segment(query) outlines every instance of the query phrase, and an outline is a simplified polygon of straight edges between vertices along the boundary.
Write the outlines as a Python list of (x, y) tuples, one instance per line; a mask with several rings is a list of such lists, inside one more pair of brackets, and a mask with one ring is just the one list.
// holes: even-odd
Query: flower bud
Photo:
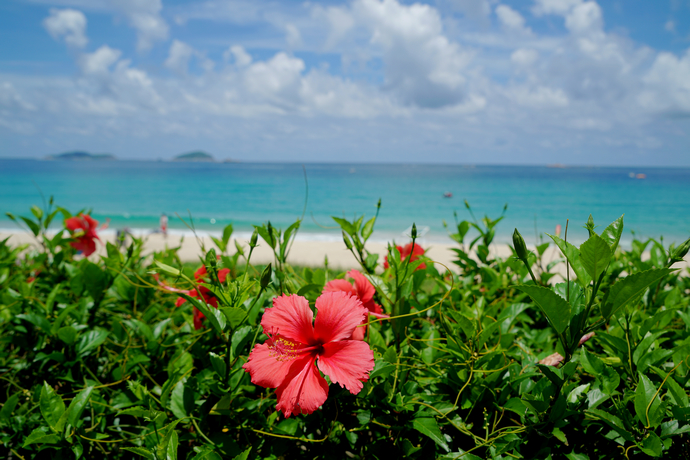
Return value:
[(255, 248), (257, 246), (258, 238), (258, 231), (255, 229), (252, 235), (250, 240), (249, 245), (251, 248)]
[(353, 246), (351, 241), (347, 234), (346, 235), (345, 231), (342, 231), (343, 240), (348, 250), (352, 250)]
[(260, 279), (260, 286), (262, 290), (266, 288), (270, 282), (271, 281), (272, 271), (272, 264), (269, 263), (265, 268), (262, 273)]
[(418, 239), (417, 238), (417, 230), (416, 225), (414, 222), (412, 225), (411, 234), (411, 238), (414, 240)]
[(519, 231), (515, 228), (512, 238), (513, 238), (513, 242), (514, 248), (518, 258), (523, 261), (527, 263), (527, 255), (528, 253), (525, 242)]
[(673, 262), (674, 261), (682, 261), (687, 254), (690, 249), (690, 238), (689, 238), (677, 248), (672, 257)]

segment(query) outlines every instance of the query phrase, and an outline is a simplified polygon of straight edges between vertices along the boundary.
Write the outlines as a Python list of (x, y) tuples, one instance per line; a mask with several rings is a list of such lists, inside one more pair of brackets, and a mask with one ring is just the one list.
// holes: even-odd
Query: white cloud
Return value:
[(588, 1), (577, 5), (566, 15), (565, 22), (566, 27), (572, 32), (578, 34), (584, 34), (599, 31), (603, 28), (603, 17), (601, 8), (595, 1)]
[(582, 3), (582, 0), (536, 0), (532, 11), (536, 16), (540, 16), (550, 14), (554, 14), (564, 16), (574, 7)]
[(286, 42), (290, 48), (294, 48), (302, 44), (302, 38), (299, 29), (293, 24), (286, 24), (285, 28), (286, 32)]
[(673, 53), (661, 52), (656, 58), (649, 72), (645, 75), (643, 80), (646, 85), (645, 89), (639, 97), (640, 103), (645, 107), (657, 111), (663, 111), (676, 114), (690, 115), (690, 49), (688, 49), (682, 57), (678, 58)]
[(301, 83), (301, 74), (305, 68), (304, 62), (300, 59), (292, 57), (281, 51), (268, 61), (256, 62), (249, 67), (244, 75), (244, 80), (246, 88), (253, 93), (264, 97), (282, 106), (286, 103), (290, 105), (294, 103), (299, 92)]
[(676, 23), (672, 20), (668, 20), (664, 25), (664, 29), (668, 32), (675, 33), (676, 31)]
[(539, 56), (539, 52), (533, 49), (524, 48), (520, 48), (511, 53), (511, 61), (517, 65), (521, 67), (531, 67), (538, 60)]
[(238, 45), (233, 45), (224, 52), (223, 56), (225, 61), (230, 61), (231, 57), (234, 61), (234, 64), (239, 67), (245, 67), (252, 63), (252, 57), (245, 50), (242, 46)]
[(500, 3), (495, 10), (496, 14), (502, 26), (506, 31), (526, 35), (530, 35), (532, 32), (530, 28), (525, 26), (525, 18), (518, 12), (506, 5)]
[(168, 57), (164, 64), (166, 67), (181, 74), (186, 74), (188, 70), (189, 62), (195, 50), (187, 44), (178, 40), (174, 40), (170, 47)]
[(559, 107), (565, 107), (569, 105), (568, 97), (562, 89), (557, 89), (545, 87), (539, 87), (532, 89), (525, 87), (519, 87), (508, 90), (510, 97), (517, 103), (522, 106), (540, 109)]
[(168, 37), (169, 29), (167, 23), (160, 14), (162, 8), (162, 4), (161, 0), (110, 0), (111, 7), (125, 16), (130, 26), (136, 29), (138, 38), (137, 45), (138, 50), (143, 51), (150, 49), (155, 42), (166, 40)]
[(50, 16), (43, 20), (43, 26), (54, 39), (57, 40), (64, 38), (66, 44), (78, 48), (82, 48), (86, 46), (88, 42), (85, 32), (86, 32), (87, 20), (84, 14), (80, 11), (72, 9), (54, 9), (53, 7), (50, 11)]
[(111, 48), (106, 45), (103, 45), (94, 52), (81, 55), (80, 62), (79, 62), (82, 72), (87, 75), (106, 75), (110, 70), (109, 68), (118, 61), (121, 55), (121, 51)]
[(385, 88), (395, 93), (406, 103), (429, 108), (458, 104), (465, 94), (464, 86), (466, 79), (463, 73), (472, 59), (472, 53), (464, 50), (456, 43), (450, 41), (443, 33), (442, 21), (437, 11), (430, 6), (421, 4), (403, 5), (394, 0), (357, 0), (353, 7), (356, 17), (362, 19), (371, 32), (371, 43), (382, 48), (386, 79)]

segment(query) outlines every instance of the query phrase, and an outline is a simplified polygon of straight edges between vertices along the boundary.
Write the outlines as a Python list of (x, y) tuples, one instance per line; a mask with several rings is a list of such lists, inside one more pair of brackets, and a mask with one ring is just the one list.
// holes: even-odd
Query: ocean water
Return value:
[[(190, 214), (199, 233), (218, 233), (230, 222), (240, 235), (250, 234), (253, 225), (270, 220), (275, 227), (285, 228), (302, 215), (306, 198), (306, 210), (299, 237), (305, 239), (340, 240), (340, 233), (330, 216), (353, 218), (359, 215), (374, 216), (379, 197), (383, 202), (372, 240), (406, 242), (404, 231), (414, 223), (421, 229), (428, 228), (421, 242), (451, 243), (443, 224), (444, 220), (453, 228), (455, 210), (460, 220), (471, 220), (463, 200), (469, 201), (476, 218), (500, 216), (504, 206), (509, 205), (503, 220), (497, 227), (496, 243), (508, 242), (516, 226), (528, 242), (535, 242), (537, 233), (553, 233), (556, 225), (570, 220), (569, 240), (576, 242), (586, 239), (586, 232), (582, 227), (591, 213), (601, 229), (625, 213), (624, 243), (631, 240), (631, 229), (639, 238), (663, 236), (665, 242), (681, 242), (690, 236), (690, 168), (553, 168), (533, 166), (396, 165), (372, 164), (305, 164), (232, 164), (159, 162), (151, 161), (82, 161), (0, 160), (0, 229), (17, 229), (4, 213), (29, 215), (30, 205), (44, 206), (41, 195), (54, 197), (56, 204), (75, 212), (81, 209), (91, 209), (93, 217), (102, 222), (110, 218), (110, 229), (126, 227), (142, 233), (156, 229), (161, 213), (169, 215), (171, 233), (189, 232), (177, 215), (189, 221)], [(645, 180), (630, 176), (638, 173), (646, 174)], [(445, 192), (453, 193), (451, 198), (444, 197)]]

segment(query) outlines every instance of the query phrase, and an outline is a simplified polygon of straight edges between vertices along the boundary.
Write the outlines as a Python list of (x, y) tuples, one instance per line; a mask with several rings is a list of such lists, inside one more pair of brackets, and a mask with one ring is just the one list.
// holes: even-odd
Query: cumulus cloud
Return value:
[(437, 10), (427, 5), (417, 4), (403, 5), (394, 0), (357, 0), (353, 7), (357, 17), (361, 18), (371, 31), (371, 43), (382, 48), (386, 80), (385, 85), (386, 89), (394, 92), (406, 103), (429, 108), (440, 107), (460, 103), (465, 93), (466, 77), (462, 74), (472, 59), (472, 53), (461, 48), (459, 44), (451, 41), (444, 35), (442, 22)]
[(245, 67), (252, 63), (252, 58), (241, 45), (233, 45), (224, 52), (223, 57), (226, 62), (232, 59), (235, 65), (239, 67)]
[[(245, 143), (263, 151), (313, 144), (315, 151), (327, 141), (341, 149), (365, 146), (361, 160), (369, 160), (371, 151), (416, 152), (428, 147), (447, 152), (446, 160), (457, 161), (458, 145), (466, 152), (478, 152), (475, 161), (489, 160), (488, 152), (506, 152), (509, 147), (548, 151), (544, 161), (569, 162), (549, 156), (555, 151), (567, 152), (603, 149), (667, 149), (685, 134), (663, 135), (663, 129), (683, 131), (677, 121), (690, 116), (690, 50), (684, 53), (659, 52), (606, 29), (603, 11), (596, 2), (583, 0), (535, 0), (533, 9), (520, 12), (495, 0), (439, 0), (435, 5), (389, 0), (355, 0), (334, 5), (307, 4), (270, 10), (258, 3), (238, 17), (241, 5), (252, 6), (244, 0), (210, 0), (166, 13), (190, 21), (220, 21), (271, 28), (272, 34), (223, 42), (222, 66), (215, 67), (202, 42), (187, 43), (173, 38), (164, 58), (135, 65), (123, 52), (104, 44), (92, 52), (77, 54), (78, 77), (46, 80), (0, 77), (0, 133), (43, 132), (39, 119), (55, 133), (97, 137), (104, 133), (119, 139), (134, 136), (153, 139), (217, 139), (220, 145)], [(166, 39), (168, 32), (159, 0), (117, 2), (116, 9), (137, 29), (139, 50)], [(57, 26), (47, 21), (67, 10), (55, 10), (43, 25), (52, 36), (69, 44), (87, 25)], [(474, 14), (488, 19), (485, 30), (466, 32), (456, 13), (450, 18), (441, 7), (449, 7), (467, 17)], [(536, 24), (550, 14), (563, 18), (545, 35)], [(171, 72), (145, 71), (161, 64)], [(341, 59), (342, 67), (329, 65), (333, 57)], [(103, 0), (105, 7), (115, 8), (115, 0)], [(135, 16), (153, 21), (133, 21)]]
[(78, 48), (82, 48), (86, 46), (88, 42), (86, 35), (87, 20), (84, 14), (80, 11), (72, 9), (53, 9), (50, 9), (50, 16), (43, 20), (43, 25), (47, 32), (56, 40), (64, 39), (66, 44)]
[(518, 12), (506, 5), (501, 4), (496, 7), (495, 11), (498, 19), (504, 29), (505, 30), (511, 33), (516, 33), (524, 35), (531, 35), (532, 33), (531, 29), (525, 26), (525, 18)]
[(92, 53), (87, 53), (82, 55), (79, 62), (82, 72), (87, 75), (106, 75), (113, 64), (118, 61), (122, 53), (120, 50), (113, 49), (106, 45), (103, 45), (94, 52)]
[(659, 54), (643, 80), (646, 85), (645, 89), (639, 97), (639, 101), (643, 106), (656, 111), (662, 111), (672, 114), (690, 116), (690, 49), (688, 49), (682, 57), (678, 57), (671, 53), (663, 52)]
[(539, 57), (538, 51), (534, 49), (524, 48), (519, 48), (512, 53), (510, 58), (513, 63), (520, 67), (528, 68), (535, 64)]
[(169, 28), (167, 23), (160, 14), (162, 9), (162, 4), (161, 0), (110, 0), (112, 7), (126, 17), (130, 26), (137, 30), (137, 46), (138, 50), (143, 51), (150, 49), (155, 42), (168, 39)]

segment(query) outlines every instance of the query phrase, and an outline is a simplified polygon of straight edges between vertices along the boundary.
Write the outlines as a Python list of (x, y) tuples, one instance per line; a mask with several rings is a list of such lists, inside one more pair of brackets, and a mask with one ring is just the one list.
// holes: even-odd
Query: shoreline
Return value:
[[(304, 239), (297, 238), (293, 243), (287, 260), (292, 265), (316, 268), (325, 267), (325, 257), (328, 257), (328, 268), (339, 270), (360, 269), (359, 265), (352, 254), (346, 247), (343, 241)], [(167, 236), (157, 233), (141, 235), (134, 235), (145, 239), (145, 248), (143, 253), (146, 257), (154, 252), (179, 246), (178, 255), (183, 262), (198, 262), (201, 254), (201, 245), (193, 235), (172, 233)], [(435, 262), (439, 271), (444, 270), (442, 264), (457, 273), (459, 267), (452, 262), (457, 258), (453, 248), (458, 248), (458, 244), (443, 244), (427, 242), (420, 238), (419, 243), (426, 251), (425, 255)], [(18, 231), (8, 232), (0, 229), (0, 239), (8, 238), (11, 245), (20, 245), (27, 244), (33, 248), (39, 248), (38, 243), (31, 233)], [(251, 264), (267, 264), (273, 261), (273, 253), (269, 246), (259, 237), (259, 244), (253, 251)], [(114, 242), (116, 236), (114, 230), (100, 232), (101, 243), (97, 245), (97, 250), (91, 258), (106, 254), (105, 242)], [(494, 257), (506, 258), (512, 255), (510, 245), (497, 243), (490, 246), (490, 254)], [(386, 252), (387, 242), (371, 241), (366, 244), (370, 252), (379, 254), (379, 262), (381, 265)], [(233, 236), (228, 246), (230, 255), (235, 253), (235, 240), (239, 243), (248, 255), (249, 235), (237, 237)], [(543, 266), (562, 257), (556, 245), (552, 244), (546, 251), (543, 257)], [(565, 279), (566, 271), (565, 263), (560, 262), (551, 270)], [(207, 250), (215, 246), (209, 236), (199, 236)], [(673, 268), (686, 269), (690, 266), (690, 254), (684, 262), (675, 264)], [(528, 250), (535, 251), (534, 245), (527, 244)], [(648, 258), (650, 253), (646, 252), (642, 259)], [(470, 253), (471, 257), (477, 261), (475, 253)]]

